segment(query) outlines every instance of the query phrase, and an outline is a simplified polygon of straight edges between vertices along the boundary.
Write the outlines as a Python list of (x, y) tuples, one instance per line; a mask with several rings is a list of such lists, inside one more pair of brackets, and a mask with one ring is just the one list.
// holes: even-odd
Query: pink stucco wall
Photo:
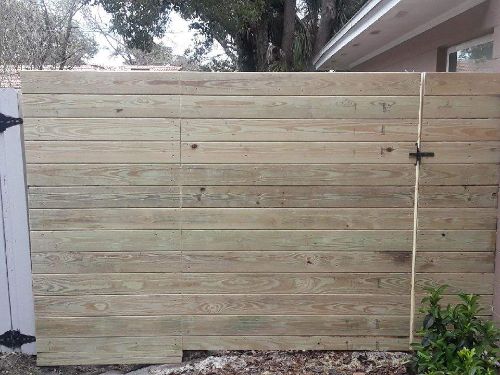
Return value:
[(355, 71), (436, 71), (438, 62), (438, 48), (443, 47), (449, 47), (494, 32), (495, 41), (494, 54), (500, 64), (500, 0), (490, 0), (475, 7), (429, 30), (354, 68)]

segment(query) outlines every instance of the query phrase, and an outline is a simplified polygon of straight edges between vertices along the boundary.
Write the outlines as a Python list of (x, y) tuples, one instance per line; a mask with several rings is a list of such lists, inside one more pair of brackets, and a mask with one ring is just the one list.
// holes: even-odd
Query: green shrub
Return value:
[(442, 295), (447, 286), (426, 289), (429, 294), (422, 301), (424, 307), (419, 310), (424, 314), (423, 327), (418, 333), (422, 338), (421, 342), (413, 345), (415, 351), (409, 367), (411, 372), (415, 374), (436, 375), (496, 375), (500, 367), (499, 348), (500, 332), (491, 321), (482, 321), (477, 315), (482, 310), (479, 306), (479, 295), (459, 294), (461, 302), (453, 306), (449, 305), (445, 308), (441, 306)]

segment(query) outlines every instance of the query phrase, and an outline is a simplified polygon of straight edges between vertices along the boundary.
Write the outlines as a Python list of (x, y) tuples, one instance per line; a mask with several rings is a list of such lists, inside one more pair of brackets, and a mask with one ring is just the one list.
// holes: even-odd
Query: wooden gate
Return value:
[[(486, 306), (492, 303), (499, 151), (500, 76), (430, 74), (425, 81), (418, 73), (165, 73), (25, 72), (23, 76), (26, 158), (28, 174), (32, 254), (37, 325), (39, 364), (180, 362), (183, 349), (337, 349), (408, 350), (413, 320), (420, 321), (411, 301), (418, 301), (424, 287), (435, 282), (451, 284), (451, 292), (462, 290), (484, 294)], [(422, 150), (436, 153), (422, 161), (417, 182), (415, 160), (409, 156), (420, 140)], [(418, 232), (414, 226), (414, 196), (419, 188)]]

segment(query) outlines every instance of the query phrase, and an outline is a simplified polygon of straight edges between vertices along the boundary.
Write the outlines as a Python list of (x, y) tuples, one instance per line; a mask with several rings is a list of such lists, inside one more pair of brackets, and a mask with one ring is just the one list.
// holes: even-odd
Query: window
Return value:
[(500, 71), (500, 61), (493, 59), (493, 35), (491, 34), (484, 37), (478, 38), (465, 43), (448, 48), (447, 53), (447, 72), (481, 72)]

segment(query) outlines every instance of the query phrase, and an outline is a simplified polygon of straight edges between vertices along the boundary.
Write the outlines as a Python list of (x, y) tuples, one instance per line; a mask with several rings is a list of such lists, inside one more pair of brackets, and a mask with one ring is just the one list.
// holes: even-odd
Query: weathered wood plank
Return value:
[[(215, 209), (207, 209), (185, 208), (181, 210), (172, 208), (123, 208), (89, 209), (31, 209), (30, 221), (32, 230), (115, 229), (180, 229), (179, 224), (185, 229), (342, 229), (410, 229), (412, 222), (412, 210), (404, 208), (285, 208), (262, 209), (258, 208), (228, 209), (223, 208)], [(463, 221), (467, 222), (467, 217), (457, 219), (457, 225), (461, 225)], [(441, 216), (435, 219), (433, 215), (428, 217), (436, 222)]]
[(97, 117), (101, 118), (125, 118), (129, 117), (140, 118), (180, 118), (180, 97), (176, 95), (98, 95), (93, 94), (89, 95), (59, 94), (23, 94), (23, 113), (25, 117), (51, 118), (56, 117), (79, 118), (93, 118)]
[(452, 119), (459, 118), (467, 119), (472, 118), (500, 118), (500, 95), (490, 96), (458, 96), (454, 93), (456, 95), (440, 96), (434, 96), (428, 95), (424, 96), (423, 113), (424, 118), (448, 118)]
[(125, 351), (118, 353), (109, 354), (109, 353), (100, 351), (96, 352), (62, 352), (52, 353), (40, 352), (37, 356), (37, 366), (53, 366), (76, 365), (96, 365), (129, 364), (180, 364), (182, 361), (182, 350), (170, 351), (164, 354), (158, 354), (154, 351), (149, 351), (145, 350), (142, 352), (129, 352)]
[(496, 73), (468, 73), (427, 73), (425, 88), (426, 95), (500, 95), (500, 74)]
[(264, 209), (260, 208), (230, 209), (219, 208), (209, 209), (183, 208), (181, 212), (182, 229), (385, 229), (410, 229), (412, 224), (412, 210), (407, 208), (282, 208)]
[(478, 207), (493, 208), (497, 206), (497, 196), (498, 186), (470, 186), (465, 185), (461, 186), (422, 186), (419, 190), (419, 207), (441, 207), (445, 208), (450, 207), (467, 207), (471, 208)]
[(73, 187), (29, 187), (29, 203), (31, 208), (125, 208), (129, 207), (134, 208), (157, 208), (180, 207), (181, 198), (179, 186), (143, 186), (139, 187), (133, 186), (78, 186)]
[(125, 316), (118, 317), (74, 317), (70, 318), (54, 317), (49, 317), (37, 318), (36, 324), (37, 330), (37, 334), (43, 337), (58, 337), (62, 338), (81, 337), (123, 337), (125, 332), (127, 336), (157, 337), (160, 336), (180, 336), (182, 333), (181, 323), (184, 317), (178, 316), (131, 317)]
[(85, 353), (102, 352), (113, 354), (122, 352), (135, 353), (143, 353), (147, 352), (165, 355), (171, 351), (181, 349), (181, 336), (160, 336), (158, 337), (98, 337), (86, 338), (76, 337), (70, 338), (48, 337), (42, 337), (37, 340), (37, 348), (38, 352), (51, 353), (63, 352), (68, 353), (81, 352)]
[(410, 296), (380, 295), (249, 295), (193, 295), (164, 294), (156, 295), (118, 296), (114, 295), (96, 296), (37, 296), (35, 302), (36, 310), (39, 317), (50, 316), (68, 317), (79, 316), (119, 316), (124, 315), (145, 316), (156, 315), (160, 312), (164, 315), (300, 315), (384, 315), (388, 316), (409, 314), (410, 304)]
[(475, 164), (471, 165), (457, 164), (429, 164), (425, 162), (421, 165), (420, 184), (423, 185), (498, 185), (500, 182), (500, 170), (496, 164)]
[(236, 251), (184, 251), (182, 255), (182, 272), (225, 272), (229, 273), (234, 272), (337, 272), (409, 272), (411, 267), (411, 252), (407, 251), (372, 252), (318, 251), (311, 252), (255, 251), (240, 252)]
[(180, 209), (176, 208), (116, 208), (98, 209), (91, 208), (87, 209), (32, 209), (30, 212), (30, 224), (31, 230), (45, 230), (102, 229), (180, 229)]
[(387, 119), (381, 120), (365, 119), (361, 120), (333, 119), (309, 119), (305, 120), (297, 119), (293, 120), (273, 119), (183, 119), (182, 124), (182, 140), (187, 141), (201, 142), (206, 141), (273, 141), (277, 142), (290, 141), (366, 141), (375, 142), (380, 141), (384, 142), (391, 141), (407, 141), (414, 142), (417, 134), (417, 120), (409, 120), (401, 119), (395, 120)]
[[(38, 296), (83, 295), (117, 294), (136, 295), (158, 294), (163, 293), (204, 294), (315, 294), (368, 294), (368, 293), (397, 295), (410, 293), (410, 273), (266, 273), (181, 273), (123, 273), (119, 274), (107, 273), (101, 273), (97, 278), (95, 274), (34, 274), (34, 287)], [(457, 284), (479, 288), (483, 286), (484, 277), (476, 277), (472, 274), (462, 280), (463, 276), (459, 274)], [(425, 280), (433, 280), (439, 276), (426, 276)], [(454, 277), (447, 275), (447, 280)]]
[[(393, 164), (359, 164), (279, 165), (268, 164), (264, 165), (232, 164), (195, 165), (191, 164), (180, 166), (175, 165), (145, 164), (27, 164), (28, 184), (32, 186), (65, 186), (98, 185), (175, 185), (179, 184), (192, 185), (215, 185), (219, 186), (236, 185), (291, 185), (298, 186), (321, 185), (345, 185), (388, 186), (394, 185), (413, 186), (415, 179), (414, 169), (411, 165)], [(497, 173), (493, 166), (486, 165), (486, 172)], [(491, 175), (476, 174), (479, 177), (492, 179)], [(483, 167), (479, 172), (485, 172)]]
[(428, 164), (455, 163), (500, 163), (500, 141), (492, 141), (490, 142), (485, 141), (481, 142), (422, 142), (422, 150), (429, 150), (435, 153), (434, 157), (424, 159), (423, 163)]
[(27, 163), (101, 163), (105, 161), (108, 163), (176, 163), (180, 162), (180, 152), (178, 142), (168, 142), (160, 141), (156, 142), (134, 141), (66, 141), (62, 142), (58, 141), (25, 141), (25, 154)]
[(449, 272), (478, 273), (490, 273), (494, 272), (494, 252), (441, 252), (419, 252), (418, 254), (416, 268), (417, 272)]
[(351, 73), (247, 73), (234, 73), (224, 74), (218, 73), (176, 72), (112, 72), (24, 71), (22, 75), (23, 93), (68, 93), (91, 94), (98, 92), (102, 94), (158, 94), (233, 95), (394, 95), (419, 95), (420, 77), (418, 73), (379, 73), (375, 74)]
[(330, 163), (346, 163), (350, 164), (363, 163), (395, 163), (412, 164), (408, 153), (414, 151), (414, 143), (410, 142), (401, 143), (395, 142), (383, 143), (373, 142), (199, 142), (195, 143), (189, 142), (182, 142), (181, 159), (183, 163), (209, 163), (213, 164), (222, 163), (305, 163), (313, 164)]
[[(203, 207), (207, 208), (228, 207), (238, 208), (245, 207), (287, 207), (291, 208), (304, 207), (394, 207), (413, 207), (413, 190), (411, 186), (405, 187), (367, 186), (365, 187), (353, 186), (218, 186), (182, 186), (182, 203), (183, 207), (199, 208)], [(161, 207), (161, 202), (156, 206)], [(96, 199), (100, 198), (99, 194)]]
[(140, 186), (149, 185), (177, 185), (179, 181), (181, 170), (179, 165), (166, 164), (26, 164), (28, 186), (77, 186), (100, 185), (136, 185)]
[(407, 334), (409, 318), (396, 316), (358, 316), (354, 315), (328, 316), (321, 316), (183, 316), (183, 330), (185, 336), (196, 335), (316, 335), (320, 336), (339, 335), (350, 335), (354, 336), (377, 335), (405, 336)]
[(419, 208), (419, 229), (457, 229), (462, 230), (467, 229), (490, 230), (496, 229), (496, 214), (497, 210), (494, 208)]
[(32, 231), (30, 235), (32, 252), (52, 252), (57, 251), (66, 252), (117, 251), (161, 251), (180, 250), (180, 230), (107, 230), (103, 231), (95, 230), (84, 230), (80, 231)]
[(180, 139), (180, 120), (164, 118), (163, 119), (139, 118), (134, 119), (124, 118), (120, 119), (116, 118), (27, 118), (24, 122), (24, 139), (35, 141), (65, 141), (69, 140), (78, 141), (129, 141), (133, 140), (148, 141), (157, 141), (161, 140), (170, 141), (176, 141)]
[(400, 119), (417, 118), (419, 101), (418, 96), (279, 96), (197, 96), (182, 96), (182, 118), (283, 118), (292, 119), (317, 118), (319, 119), (332, 118), (350, 119), (348, 118)]
[[(210, 273), (102, 273), (97, 278), (95, 274), (34, 274), (34, 287), (36, 295), (56, 296), (61, 295), (92, 295), (113, 294), (140, 295), (168, 293), (200, 294), (333, 294), (375, 294), (410, 295), (410, 273), (320, 273), (316, 274), (306, 273), (234, 273), (228, 274)], [(417, 291), (422, 293), (425, 287), (445, 284), (450, 285), (447, 293), (458, 293), (464, 291), (470, 293), (493, 294), (493, 273), (417, 273)]]
[(187, 336), (183, 338), (183, 348), (186, 350), (350, 350), (373, 350), (377, 351), (390, 350), (408, 350), (408, 337), (358, 336), (335, 336), (330, 336)]
[(32, 263), (33, 273), (91, 273), (95, 274), (102, 273), (153, 272), (176, 272), (180, 270), (182, 260), (180, 251), (174, 251), (170, 252), (55, 252), (33, 253), (32, 258)]
[(214, 250), (253, 251), (263, 250), (282, 251), (320, 251), (324, 250), (343, 251), (374, 251), (378, 250), (391, 251), (399, 251), (411, 249), (412, 235), (411, 230), (401, 231), (376, 230), (370, 231), (360, 230), (353, 231), (345, 230), (224, 230), (183, 230), (182, 237), (183, 250), (209, 251)]
[(418, 251), (434, 250), (445, 251), (494, 251), (496, 242), (496, 230), (419, 230), (418, 232), (417, 247)]
[(423, 142), (432, 141), (436, 141), (440, 142), (447, 141), (463, 141), (467, 142), (478, 141), (496, 141), (500, 140), (500, 119), (432, 119), (423, 121), (421, 138)]

